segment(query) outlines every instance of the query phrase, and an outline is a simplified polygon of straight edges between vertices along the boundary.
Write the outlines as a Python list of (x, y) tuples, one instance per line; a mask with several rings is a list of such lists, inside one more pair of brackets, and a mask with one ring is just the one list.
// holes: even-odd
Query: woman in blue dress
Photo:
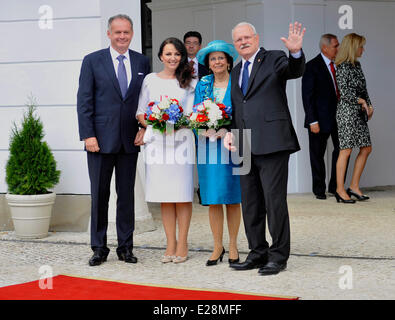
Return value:
[[(214, 242), (214, 249), (210, 258), (206, 263), (207, 266), (216, 265), (218, 260), (222, 261), (225, 251), (223, 244), (223, 236), (224, 214), (223, 205), (226, 205), (226, 212), (229, 237), (229, 263), (239, 262), (239, 256), (237, 246), (237, 238), (241, 217), (240, 203), (241, 199), (239, 175), (232, 175), (233, 165), (229, 151), (224, 148), (222, 140), (227, 131), (225, 127), (218, 130), (210, 129), (204, 132), (194, 131), (198, 135), (196, 140), (197, 144), (198, 174), (201, 205), (209, 205), (209, 220)], [(231, 113), (231, 86), (230, 71), (233, 66), (233, 62), (239, 55), (233, 46), (219, 39), (211, 42), (197, 54), (198, 62), (204, 65), (210, 70), (210, 74), (202, 78), (198, 83), (195, 90), (195, 105), (209, 99), (225, 105), (227, 111)]]

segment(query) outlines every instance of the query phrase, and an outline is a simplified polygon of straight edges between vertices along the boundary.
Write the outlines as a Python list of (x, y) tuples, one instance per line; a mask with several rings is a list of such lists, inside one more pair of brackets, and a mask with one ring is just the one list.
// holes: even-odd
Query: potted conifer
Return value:
[(48, 235), (49, 226), (51, 215), (53, 205), (55, 201), (56, 193), (48, 191), (59, 182), (60, 171), (56, 170), (56, 162), (51, 151), (46, 142), (42, 141), (44, 136), (43, 129), (43, 125), (39, 117), (34, 115), (37, 105), (34, 98), (30, 97), (27, 106), (28, 108), (24, 115), (21, 128), (20, 130), (14, 122), (10, 140), (9, 152), (10, 152), (6, 167), (6, 182), (8, 186), (8, 191), (6, 198), (10, 208), (16, 235), (21, 238), (42, 238)]

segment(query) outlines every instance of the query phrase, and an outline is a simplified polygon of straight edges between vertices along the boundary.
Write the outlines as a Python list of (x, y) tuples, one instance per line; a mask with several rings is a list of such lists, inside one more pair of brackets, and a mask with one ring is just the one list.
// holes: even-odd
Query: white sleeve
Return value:
[(145, 78), (143, 81), (139, 97), (138, 108), (137, 107), (136, 118), (137, 116), (137, 115), (144, 114), (146, 113), (150, 98), (150, 94), (149, 90), (148, 79), (150, 77), (145, 77)]
[(301, 57), (302, 53), (302, 52), (300, 49), (298, 52), (294, 53), (289, 53), (291, 54), (293, 58), (297, 59)]
[(194, 78), (193, 83), (191, 83), (191, 86), (188, 90), (187, 96), (185, 100), (185, 106), (182, 106), (184, 110), (184, 114), (187, 115), (189, 115), (192, 111), (193, 106), (195, 98), (195, 89), (197, 82)]

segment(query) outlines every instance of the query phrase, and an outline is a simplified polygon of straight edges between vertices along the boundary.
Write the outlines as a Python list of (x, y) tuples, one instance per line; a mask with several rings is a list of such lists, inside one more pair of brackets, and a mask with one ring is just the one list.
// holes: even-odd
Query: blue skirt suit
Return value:
[[(209, 138), (202, 136), (197, 136), (197, 132), (195, 131), (197, 137), (196, 141), (197, 149), (197, 165), (200, 193), (201, 205), (231, 204), (237, 204), (241, 202), (240, 179), (239, 175), (233, 175), (232, 171), (235, 166), (232, 162), (231, 158), (231, 154), (223, 145), (223, 139), (218, 139), (215, 141), (210, 141)], [(194, 105), (198, 104), (210, 98), (217, 103), (221, 103), (228, 107), (231, 107), (231, 81), (229, 78), (229, 83), (224, 95), (218, 96), (215, 91), (213, 86), (214, 82), (214, 75), (211, 74), (202, 78), (198, 83), (195, 90), (195, 98)]]

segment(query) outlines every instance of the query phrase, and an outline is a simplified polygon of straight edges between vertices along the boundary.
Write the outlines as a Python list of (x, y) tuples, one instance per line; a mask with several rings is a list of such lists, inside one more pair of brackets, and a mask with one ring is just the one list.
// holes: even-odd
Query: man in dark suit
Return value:
[(106, 260), (110, 250), (107, 245), (108, 206), (111, 177), (115, 167), (117, 199), (116, 224), (118, 241), (117, 254), (119, 259), (129, 263), (136, 263), (137, 259), (133, 254), (134, 208), (134, 184), (139, 147), (142, 143), (143, 129), (139, 130), (139, 126), (135, 117), (141, 85), (145, 76), (150, 70), (148, 58), (134, 51), (128, 49), (133, 36), (133, 25), (131, 19), (125, 15), (117, 15), (109, 19), (107, 35), (111, 42), (111, 47), (88, 54), (82, 62), (77, 99), (77, 111), (78, 115), (80, 139), (85, 142), (91, 186), (91, 247), (94, 253), (88, 264), (92, 266), (99, 265)]
[[(235, 47), (243, 59), (232, 71), (232, 84), (231, 93), (233, 110), (232, 121), (232, 126), (240, 132), (250, 130), (250, 137), (244, 145), (243, 164), (246, 157), (250, 157), (251, 168), (248, 174), (240, 176), (242, 199), (242, 207), (244, 224), (250, 250), (245, 262), (230, 264), (236, 270), (246, 270), (259, 268), (259, 274), (264, 275), (276, 274), (285, 269), (290, 251), (290, 233), (287, 200), (288, 165), (290, 154), (300, 149), (296, 134), (293, 127), (286, 96), (286, 83), (288, 79), (294, 79), (303, 75), (305, 62), (304, 55), (301, 49), (305, 29), (302, 29), (300, 24), (290, 25), (288, 38), (281, 38), (290, 53), (289, 59), (284, 52), (275, 50), (269, 51), (259, 47), (259, 36), (251, 24), (243, 22), (237, 25), (232, 32), (232, 36)], [(233, 134), (228, 132), (224, 140), (225, 147), (232, 151), (236, 151)], [(265, 236), (266, 221), (266, 215), (273, 245), (269, 246)], [(242, 142), (239, 149), (243, 149)], [(240, 137), (241, 143), (244, 138)]]
[(202, 42), (202, 37), (200, 33), (196, 31), (188, 31), (184, 36), (183, 40), (187, 50), (189, 64), (194, 68), (194, 74), (198, 76), (198, 79), (200, 79), (204, 76), (209, 74), (209, 70), (203, 65), (199, 63), (196, 57), (196, 56), (198, 52), (201, 48)]
[(305, 111), (305, 126), (308, 130), (309, 140), (309, 148), (312, 177), (312, 186), (313, 192), (317, 199), (326, 199), (326, 182), (325, 184), (326, 173), (324, 157), (327, 145), (327, 139), (331, 136), (333, 144), (331, 176), (328, 188), (329, 193), (335, 194), (336, 190), (336, 164), (339, 153), (339, 144), (336, 120), (336, 111), (339, 91), (337, 87), (334, 62), (338, 49), (339, 43), (336, 36), (332, 34), (323, 34), (320, 40), (320, 53), (306, 64), (306, 69), (302, 79), (302, 91), (303, 103)]

